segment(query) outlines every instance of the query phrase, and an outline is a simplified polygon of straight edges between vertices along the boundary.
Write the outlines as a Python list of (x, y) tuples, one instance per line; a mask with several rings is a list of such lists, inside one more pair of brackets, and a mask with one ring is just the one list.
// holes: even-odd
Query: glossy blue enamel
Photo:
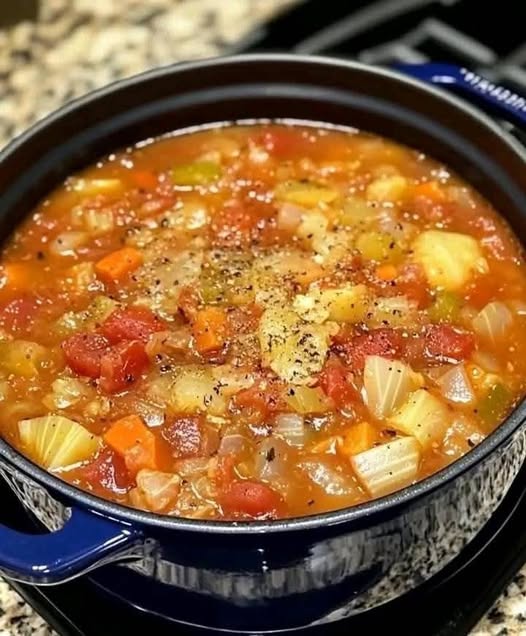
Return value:
[[(353, 508), (310, 517), (273, 522), (225, 523), (164, 517), (125, 508), (77, 490), (31, 463), (0, 439), (0, 470), (24, 505), (50, 534), (26, 536), (0, 527), (0, 573), (41, 584), (63, 581), (88, 571), (99, 586), (121, 601), (173, 620), (211, 628), (257, 632), (290, 629), (336, 621), (373, 608), (411, 590), (441, 571), (478, 533), (500, 504), (526, 458), (526, 408), (523, 402), (493, 434), (470, 453), (441, 472), (398, 493)], [(315, 120), (370, 130), (416, 147), (444, 162), (468, 180), (503, 213), (519, 237), (526, 237), (525, 150), (490, 119), (469, 105), (434, 88), (390, 72), (343, 61), (282, 55), (259, 55), (197, 62), (158, 69), (118, 83), (76, 101), (40, 122), (0, 153), (0, 239), (6, 236), (20, 220), (19, 210), (27, 211), (64, 177), (108, 152), (167, 131), (205, 123), (252, 118), (290, 118)], [(482, 90), (483, 84), (449, 67), (420, 67), (418, 78), (431, 82), (468, 83), (471, 93)], [(498, 104), (510, 107), (510, 100), (488, 89)]]
[(125, 556), (127, 550), (140, 541), (140, 533), (128, 526), (113, 522), (99, 515), (73, 507), (69, 518), (60, 529), (50, 533), (34, 535), (28, 535), (0, 525), (0, 575), (17, 580), (37, 584), (46, 584), (65, 581), (101, 562), (110, 556), (114, 559)]
[(526, 97), (518, 95), (506, 87), (498, 85), (468, 69), (449, 64), (431, 63), (423, 64), (397, 64), (396, 69), (417, 79), (444, 87), (458, 89), (464, 97), (477, 104), (488, 107), (498, 116), (522, 128), (526, 128)]

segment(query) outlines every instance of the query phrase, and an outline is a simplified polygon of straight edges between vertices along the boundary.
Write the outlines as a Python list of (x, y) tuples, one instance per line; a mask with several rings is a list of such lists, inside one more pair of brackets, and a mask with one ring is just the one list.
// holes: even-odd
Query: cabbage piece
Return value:
[(284, 413), (276, 416), (275, 423), (273, 431), (276, 436), (282, 439), (291, 446), (302, 447), (305, 442), (305, 424), (303, 416), (296, 413)]
[(130, 493), (133, 499), (136, 499), (139, 506), (156, 513), (165, 512), (175, 505), (177, 501), (180, 489), (181, 481), (180, 476), (176, 474), (147, 469), (143, 469), (138, 472), (136, 478), (137, 486), (135, 494)]
[(394, 296), (392, 297), (376, 297), (370, 304), (367, 313), (365, 322), (370, 327), (402, 327), (409, 328), (417, 325), (420, 319), (416, 302), (409, 299), (405, 296)]
[(221, 415), (225, 413), (227, 408), (227, 401), (222, 391), (222, 384), (220, 380), (216, 380), (209, 369), (205, 369), (198, 367), (185, 367), (179, 372), (169, 388), (168, 400), (169, 404), (175, 411), (190, 412), (205, 412), (215, 415)]
[(489, 271), (488, 264), (477, 241), (472, 237), (464, 234), (435, 230), (429, 230), (421, 233), (413, 242), (412, 246), (414, 260), (422, 266), (429, 282), (432, 286), (444, 288), (449, 291), (460, 290), (470, 279), (474, 273), (485, 274)]
[(389, 424), (405, 434), (414, 436), (424, 448), (428, 448), (434, 443), (441, 441), (451, 421), (451, 413), (446, 404), (425, 389), (419, 389), (410, 395), (408, 399), (393, 416), (389, 417)]
[(297, 413), (305, 414), (312, 413), (323, 413), (331, 409), (333, 405), (332, 402), (319, 387), (312, 388), (305, 386), (296, 386), (288, 389), (285, 394), (285, 400), (288, 406)]
[(373, 498), (382, 496), (410, 485), (416, 480), (421, 457), (421, 448), (415, 437), (402, 437), (360, 453), (351, 458), (351, 464), (355, 473), (362, 484)]
[(511, 312), (505, 304), (499, 301), (494, 301), (487, 304), (475, 317), (472, 322), (473, 328), (478, 335), (493, 344), (495, 344), (505, 336), (513, 322), (513, 316)]
[(366, 357), (364, 372), (364, 387), (367, 406), (374, 416), (381, 419), (390, 415), (407, 397), (410, 393), (424, 384), (423, 377), (412, 370), (410, 366), (396, 360), (391, 360), (374, 355)]
[(77, 422), (59, 415), (48, 415), (41, 417), (19, 421), (18, 426), (20, 438), (24, 449), (32, 459), (44, 467), (51, 470), (61, 469), (86, 460), (95, 454), (101, 445), (101, 438), (91, 433)]
[(354, 495), (358, 496), (359, 492), (359, 488), (352, 474), (348, 474), (338, 471), (332, 462), (322, 459), (306, 459), (299, 462), (298, 466), (303, 472), (307, 474), (311, 481), (322, 489), (327, 494), (331, 496), (345, 496)]

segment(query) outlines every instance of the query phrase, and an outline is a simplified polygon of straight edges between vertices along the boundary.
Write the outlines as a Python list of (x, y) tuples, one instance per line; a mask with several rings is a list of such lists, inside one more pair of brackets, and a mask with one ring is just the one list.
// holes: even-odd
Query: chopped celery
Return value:
[(496, 383), (481, 400), (478, 405), (477, 412), (489, 431), (499, 424), (507, 412), (511, 405), (513, 400), (513, 396), (510, 390), (504, 384)]
[(356, 247), (360, 252), (364, 258), (370, 260), (388, 262), (392, 263), (400, 260), (402, 256), (402, 250), (400, 246), (396, 241), (392, 235), (381, 232), (369, 231), (363, 233), (357, 238)]
[(275, 190), (276, 199), (290, 203), (306, 207), (314, 207), (320, 203), (329, 203), (335, 200), (338, 196), (338, 191), (312, 182), (290, 181), (278, 185)]
[(173, 168), (171, 172), (171, 179), (174, 184), (180, 186), (197, 186), (210, 184), (218, 179), (221, 175), (221, 167), (217, 162), (203, 160), (191, 163), (178, 165)]
[(437, 293), (436, 297), (434, 302), (428, 310), (428, 316), (432, 322), (438, 323), (445, 322), (449, 323), (458, 321), (461, 305), (461, 300), (457, 293), (447, 291), (442, 291)]

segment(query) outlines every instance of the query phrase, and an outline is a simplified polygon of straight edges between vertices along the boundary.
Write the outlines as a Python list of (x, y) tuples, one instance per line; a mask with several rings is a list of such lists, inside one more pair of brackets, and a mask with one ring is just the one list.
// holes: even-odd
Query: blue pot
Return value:
[[(273, 522), (214, 522), (161, 517), (110, 503), (74, 488), (34, 465), (5, 442), (0, 442), (0, 471), (28, 510), (51, 532), (27, 536), (0, 526), (0, 572), (7, 577), (43, 585), (62, 582), (87, 572), (98, 585), (129, 603), (175, 620), (211, 628), (261, 632), (327, 623), (373, 608), (413, 589), (445, 567), (474, 538), (502, 501), (526, 457), (526, 406), (522, 403), (487, 440), (455, 464), (410, 488), (361, 506), (316, 516)], [(167, 131), (210, 122), (260, 118), (290, 118), (314, 120), (356, 126), (416, 147), (451, 166), (478, 189), (506, 216), (520, 238), (526, 236), (526, 152), (516, 141), (477, 109), (441, 91), (396, 73), (343, 61), (282, 55), (259, 55), (203, 61), (161, 68), (117, 83), (75, 101), (32, 127), (0, 154), (0, 232), (6, 237), (27, 211), (66, 176), (112, 150)], [(417, 70), (425, 80), (454, 83), (480, 97), (484, 92), (494, 107), (519, 121), (526, 111), (525, 101), (471, 75), (450, 67), (422, 67)]]

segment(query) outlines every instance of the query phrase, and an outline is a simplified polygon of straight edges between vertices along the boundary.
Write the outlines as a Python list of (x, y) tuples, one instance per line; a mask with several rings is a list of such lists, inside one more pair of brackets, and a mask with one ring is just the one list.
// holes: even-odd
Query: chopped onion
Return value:
[(178, 474), (168, 473), (146, 469), (142, 469), (137, 474), (136, 478), (137, 486), (144, 498), (147, 505), (148, 509), (154, 512), (161, 512), (165, 511), (176, 503), (180, 488), (181, 479)]
[(52, 388), (53, 392), (45, 396), (43, 402), (49, 410), (65, 409), (78, 403), (83, 396), (89, 395), (90, 391), (86, 385), (76, 378), (65, 377), (63, 378), (57, 378), (52, 384)]
[(222, 456), (229, 455), (237, 455), (252, 447), (252, 442), (246, 437), (237, 433), (225, 435), (221, 440), (218, 450), (218, 455)]
[(327, 462), (316, 460), (306, 460), (299, 463), (300, 469), (304, 471), (313, 482), (324, 490), (328, 495), (337, 496), (349, 495), (355, 493), (358, 489), (356, 484), (351, 474), (347, 474), (338, 471)]
[(414, 372), (408, 365), (396, 360), (391, 360), (377, 356), (367, 356), (364, 371), (364, 387), (367, 405), (374, 417), (383, 418), (389, 415), (405, 400), (409, 393), (423, 384), (423, 379), (421, 375)]
[(146, 400), (137, 399), (134, 403), (134, 409), (137, 414), (140, 415), (148, 427), (153, 428), (160, 426), (165, 422), (165, 414), (163, 408), (156, 404)]
[(420, 445), (414, 437), (403, 437), (365, 451), (352, 457), (351, 462), (356, 475), (372, 497), (378, 497), (392, 492), (409, 485), (415, 481), (417, 475), (421, 454)]
[(205, 457), (201, 457), (199, 458), (191, 458), (178, 460), (175, 465), (176, 472), (179, 475), (186, 478), (205, 473), (208, 470), (210, 459)]
[(87, 231), (96, 234), (103, 234), (112, 231), (114, 228), (114, 219), (112, 211), (107, 209), (95, 209), (91, 208), (84, 211), (83, 218), (84, 225)]
[(254, 466), (256, 478), (272, 482), (273, 484), (286, 482), (286, 476), (290, 451), (288, 445), (283, 441), (277, 438), (270, 437), (263, 440), (258, 447)]
[(513, 300), (508, 303), (508, 304), (511, 308), (513, 312), (520, 316), (526, 316), (526, 303), (520, 300)]
[(274, 433), (288, 444), (291, 446), (302, 447), (305, 442), (305, 426), (304, 419), (300, 414), (281, 414), (276, 417), (275, 422)]
[(63, 256), (70, 256), (75, 255), (75, 250), (86, 243), (89, 239), (89, 235), (87, 232), (77, 231), (70, 231), (68, 232), (64, 232), (58, 235), (50, 244), (50, 252), (56, 255)]
[(469, 377), (463, 364), (458, 364), (449, 370), (436, 380), (441, 390), (442, 395), (447, 399), (455, 403), (468, 404), (473, 403), (475, 399), (475, 395)]
[(487, 304), (478, 314), (473, 320), (473, 328), (478, 335), (494, 343), (500, 340), (506, 333), (510, 327), (513, 321), (513, 316), (511, 312), (505, 304), (499, 301), (494, 301)]
[(305, 213), (305, 209), (292, 203), (285, 202), (280, 205), (277, 216), (277, 225), (278, 229), (289, 232), (295, 232), (300, 223), (302, 218)]
[(472, 354), (471, 358), (473, 363), (479, 366), (486, 371), (494, 373), (499, 373), (501, 369), (501, 366), (498, 360), (495, 356), (488, 352), (483, 350), (477, 350)]

